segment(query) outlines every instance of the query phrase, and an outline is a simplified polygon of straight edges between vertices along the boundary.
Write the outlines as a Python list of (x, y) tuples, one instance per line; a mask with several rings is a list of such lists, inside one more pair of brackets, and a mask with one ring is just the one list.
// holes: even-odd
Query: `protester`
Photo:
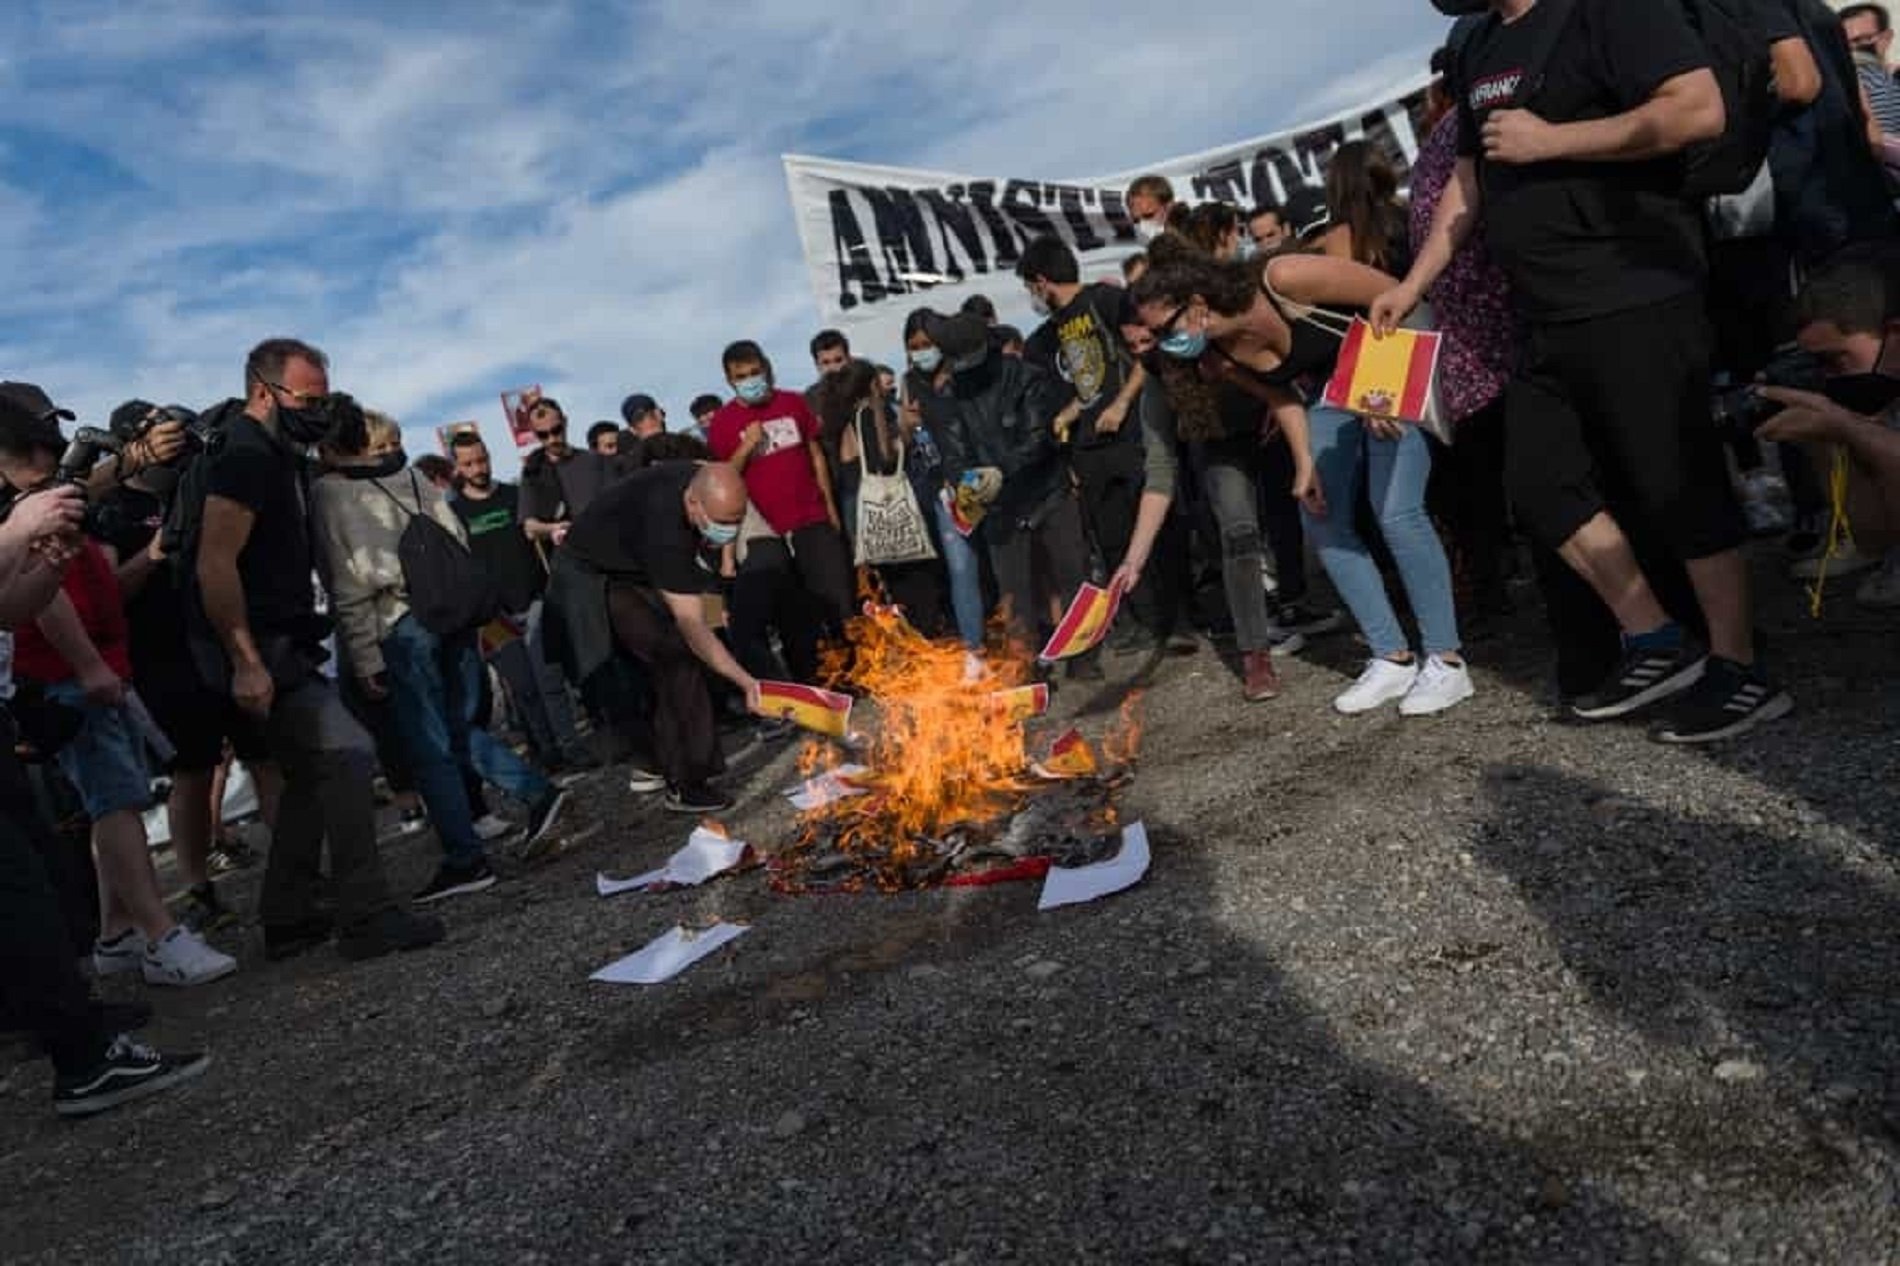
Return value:
[(902, 329), (908, 364), (903, 393), (904, 424), (915, 439), (916, 448), (928, 456), (920, 464), (919, 492), (936, 527), (936, 541), (944, 567), (958, 635), (968, 653), (980, 654), (984, 647), (986, 612), (980, 561), (975, 543), (981, 528), (968, 535), (959, 527), (943, 480), (944, 462), (935, 436), (941, 428), (941, 407), (949, 398), (953, 377), (950, 365), (930, 336), (930, 324), (943, 318), (929, 309), (916, 309), (908, 315)]
[(821, 381), (826, 377), (843, 371), (853, 359), (849, 342), (843, 333), (835, 329), (825, 329), (814, 336), (810, 344), (810, 352), (815, 369)]
[[(1374, 656), (1353, 686), (1333, 702), (1342, 714), (1367, 712), (1396, 701), (1405, 716), (1439, 713), (1471, 697), (1474, 688), (1462, 656), (1446, 555), (1422, 508), (1431, 455), (1420, 427), (1302, 402), (1302, 393), (1328, 380), (1340, 353), (1340, 324), (1323, 319), (1327, 309), (1363, 307), (1384, 291), (1388, 276), (1352, 260), (1281, 253), (1264, 261), (1221, 264), (1174, 235), (1150, 247), (1156, 264), (1132, 294), (1162, 353), (1187, 361), (1213, 354), (1232, 380), (1260, 388), (1294, 455), (1294, 491), (1328, 573), (1370, 644)], [(1421, 668), (1393, 609), (1376, 562), (1352, 520), (1362, 481), (1420, 627), (1426, 659)]]
[(1125, 286), (1132, 286), (1147, 269), (1149, 262), (1145, 251), (1126, 256), (1121, 263), (1121, 269)]
[(1324, 190), (1329, 225), (1317, 242), (1322, 253), (1359, 262), (1394, 276), (1404, 276), (1410, 266), (1413, 251), (1409, 241), (1407, 209), (1399, 197), (1399, 176), (1367, 141), (1352, 141), (1338, 147), (1327, 167)]
[(463, 433), (451, 441), (461, 492), (449, 503), (464, 526), (469, 547), (486, 568), (501, 598), (503, 617), (521, 632), (504, 640), (489, 655), (539, 764), (551, 774), (592, 768), (596, 763), (583, 747), (565, 683), (547, 653), (543, 598), (547, 571), (523, 530), (518, 486), (495, 480), (489, 451), (479, 434)]
[(586, 439), (588, 451), (606, 458), (614, 458), (620, 456), (621, 428), (613, 422), (603, 420), (592, 424), (588, 429)]
[(416, 458), (414, 466), (418, 474), (439, 491), (446, 495), (455, 492), (455, 475), (453, 466), (449, 459), (437, 453), (426, 453)]
[[(215, 641), (199, 662), (242, 709), (264, 721), (266, 738), (285, 779), (259, 906), (267, 953), (276, 959), (320, 945), (335, 930), (340, 954), (358, 960), (435, 944), (445, 931), (439, 921), (407, 912), (390, 900), (376, 849), (371, 743), (320, 671), (329, 624), (316, 613), (308, 469), (302, 450), (324, 439), (349, 404), (330, 395), (327, 358), (314, 347), (288, 338), (259, 343), (246, 358), (246, 407), (229, 422), (222, 443), (207, 456), (201, 534), (195, 549), (194, 578), (204, 624)], [(318, 908), (319, 864), (327, 837), (330, 860), (328, 888), (335, 902), (335, 919)]]
[[(152, 985), (193, 986), (221, 979), (237, 970), (236, 960), (208, 946), (198, 934), (175, 920), (163, 901), (142, 817), (153, 802), (148, 747), (155, 738), (149, 715), (127, 684), (132, 673), (123, 599), (111, 561), (96, 541), (83, 538), (66, 566), (61, 586), (34, 618), (15, 628), (11, 671), (14, 679), (40, 687), (46, 706), (69, 714), (71, 732), (51, 755), (77, 792), (90, 823), (99, 901), (99, 935), (91, 957), (99, 976), (138, 973)], [(66, 446), (57, 419), (73, 417), (26, 384), (9, 384), (0, 413), (0, 478), (18, 494), (38, 492), (51, 483)], [(28, 409), (32, 391), (45, 407)]]
[(1883, 4), (1862, 3), (1848, 5), (1839, 10), (1838, 21), (1851, 49), (1856, 75), (1870, 110), (1870, 124), (1879, 138), (1900, 142), (1900, 85), (1895, 82), (1889, 61), (1893, 36), (1890, 10)]
[(521, 486), (523, 525), (531, 541), (557, 546), (565, 525), (587, 508), (602, 491), (625, 474), (617, 456), (606, 456), (590, 448), (578, 451), (567, 442), (568, 419), (558, 401), (541, 396), (528, 407), (528, 420), (540, 447), (523, 462)]
[[(15, 755), (16, 729), (8, 704), (13, 697), (11, 629), (34, 620), (61, 591), (61, 570), (76, 550), (84, 500), (77, 487), (56, 487), (12, 499), (0, 524), (0, 794), (0, 997), (0, 1012), (33, 1035), (55, 1069), (53, 1104), (59, 1116), (77, 1117), (93, 1115), (188, 1081), (206, 1071), (210, 1057), (199, 1053), (159, 1053), (124, 1033), (144, 1021), (123, 1006), (109, 1009), (91, 998), (71, 952), (71, 935), (31, 835), (44, 829)], [(0, 431), (40, 427), (53, 420), (20, 405), (9, 393), (0, 393)]]
[(1179, 232), (1207, 254), (1224, 261), (1251, 256), (1254, 250), (1253, 239), (1244, 232), (1239, 211), (1229, 204), (1221, 202), (1206, 202), (1196, 206), (1186, 213)]
[[(1411, 275), (1373, 304), (1372, 319), (1381, 332), (1393, 328), (1440, 276), (1481, 214), (1492, 253), (1511, 279), (1518, 308), (1529, 327), (1527, 350), (1507, 396), (1508, 478), (1523, 522), (1594, 588), (1624, 629), (1628, 653), (1599, 690), (1570, 704), (1575, 715), (1592, 721), (1625, 716), (1671, 698), (1677, 715), (1656, 736), (1668, 742), (1705, 742), (1731, 736), (1786, 713), (1793, 704), (1756, 666), (1746, 569), (1738, 548), (1746, 532), (1708, 415), (1709, 335), (1703, 292), (1706, 268), (1697, 210), (1681, 197), (1681, 167), (1668, 157), (1724, 131), (1723, 99), (1702, 45), (1675, 6), (1620, 4), (1569, 8), (1539, 4), (1507, 25), (1495, 19), (1478, 28), (1457, 58), (1461, 158)], [(1686, 562), (1711, 632), (1707, 653), (1667, 614), (1598, 487), (1605, 477), (1624, 484)], [(1521, 67), (1541, 43), (1555, 48), (1539, 83), (1527, 82)], [(1554, 40), (1548, 26), (1569, 14), (1579, 29)]]
[(636, 393), (625, 398), (620, 407), (621, 416), (627, 430), (620, 440), (618, 451), (626, 474), (641, 468), (650, 461), (645, 448), (649, 441), (666, 433), (666, 412), (652, 396)]
[(694, 422), (694, 427), (701, 442), (705, 442), (708, 438), (711, 419), (723, 404), (721, 397), (707, 393), (694, 398), (689, 407), (689, 412)]
[(1144, 244), (1152, 242), (1171, 226), (1176, 206), (1173, 188), (1167, 178), (1157, 175), (1149, 174), (1137, 177), (1128, 187), (1124, 201), (1129, 216), (1133, 219), (1136, 236)]
[[(1264, 255), (1277, 251), (1285, 244), (1289, 235), (1284, 211), (1277, 203), (1263, 202), (1253, 209), (1247, 218), (1247, 231), (1252, 240), (1256, 253)], [(1130, 278), (1130, 285), (1136, 279)]]
[(575, 560), (606, 579), (613, 634), (621, 649), (644, 664), (654, 682), (653, 747), (668, 787), (665, 805), (669, 811), (694, 815), (724, 811), (733, 801), (710, 784), (723, 768), (706, 670), (731, 682), (754, 712), (759, 705), (758, 680), (735, 660), (707, 623), (703, 600), (716, 589), (718, 552), (736, 540), (747, 502), (745, 482), (731, 465), (656, 464), (611, 489), (572, 526), (566, 548)]
[(998, 322), (998, 314), (995, 304), (986, 294), (973, 294), (966, 298), (960, 307), (960, 313), (974, 316), (988, 328), (994, 329)]

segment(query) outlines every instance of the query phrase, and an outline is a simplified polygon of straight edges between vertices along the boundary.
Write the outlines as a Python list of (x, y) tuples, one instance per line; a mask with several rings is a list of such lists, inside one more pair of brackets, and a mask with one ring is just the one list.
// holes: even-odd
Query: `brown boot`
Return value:
[(1277, 697), (1280, 692), (1280, 683), (1269, 648), (1246, 652), (1243, 656), (1243, 692), (1245, 700), (1252, 702), (1269, 700)]

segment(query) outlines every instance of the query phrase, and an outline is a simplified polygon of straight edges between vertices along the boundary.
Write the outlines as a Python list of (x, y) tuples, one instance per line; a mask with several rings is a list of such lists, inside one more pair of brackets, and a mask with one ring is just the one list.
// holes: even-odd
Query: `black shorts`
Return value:
[(1684, 560), (1705, 558), (1740, 546), (1747, 536), (1710, 408), (1712, 338), (1703, 296), (1697, 292), (1661, 303), (1588, 320), (1535, 326), (1529, 331), (1522, 366), (1508, 388), (1506, 400), (1506, 481), (1522, 522), (1538, 541), (1554, 550), (1614, 500), (1620, 517), (1642, 515), (1644, 525)]
[(135, 685), (141, 699), (177, 752), (169, 772), (202, 772), (215, 769), (221, 762), (225, 743), (228, 739), (238, 759), (249, 764), (271, 759), (260, 722), (238, 708), (230, 698), (207, 688), (188, 664), (164, 671), (150, 670), (136, 677)]

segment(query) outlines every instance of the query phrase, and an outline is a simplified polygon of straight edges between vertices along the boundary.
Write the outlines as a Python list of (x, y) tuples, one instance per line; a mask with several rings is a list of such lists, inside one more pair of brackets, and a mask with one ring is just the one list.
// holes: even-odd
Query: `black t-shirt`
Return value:
[(1132, 365), (1114, 325), (1122, 303), (1122, 291), (1105, 283), (1096, 283), (1082, 287), (1070, 303), (1052, 313), (1025, 343), (1025, 358), (1052, 371), (1069, 385), (1082, 408), (1070, 438), (1074, 446), (1087, 448), (1119, 442), (1140, 442), (1139, 427), (1125, 424), (1112, 435), (1096, 435), (1096, 424), (1102, 412), (1124, 389)]
[(608, 576), (612, 581), (667, 592), (685, 594), (712, 592), (717, 586), (716, 558), (687, 519), (682, 498), (698, 467), (693, 463), (669, 463), (654, 465), (608, 488), (573, 522), (563, 548), (568, 556)]
[[(1696, 290), (1706, 274), (1704, 235), (1699, 209), (1679, 194), (1684, 170), (1680, 157), (1633, 163), (1552, 162), (1523, 166), (1483, 160), (1482, 125), (1494, 110), (1522, 107), (1555, 124), (1604, 118), (1638, 108), (1667, 80), (1710, 65), (1705, 50), (1676, 5), (1650, 0), (1574, 0), (1569, 5), (1541, 2), (1514, 23), (1487, 20), (1460, 53), (1461, 153), (1477, 158), (1483, 191), (1486, 239), (1493, 256), (1509, 275), (1520, 311), (1538, 323), (1579, 320), (1655, 304)], [(1535, 60), (1549, 49), (1540, 81)]]
[(207, 495), (222, 497), (246, 507), (255, 516), (250, 535), (238, 559), (238, 571), (244, 588), (249, 622), (255, 634), (305, 634), (320, 624), (315, 614), (314, 566), (307, 489), (300, 455), (270, 435), (254, 420), (245, 415), (230, 422), (223, 442), (210, 454), (206, 482)]
[(621, 478), (626, 471), (618, 457), (606, 457), (587, 449), (576, 449), (558, 465), (549, 461), (544, 450), (531, 455), (523, 467), (521, 510), (523, 518), (552, 523), (573, 520), (588, 508), (603, 490)]
[(511, 483), (495, 483), (489, 496), (480, 500), (463, 493), (450, 499), (450, 504), (465, 526), (472, 555), (486, 568), (497, 587), (505, 610), (516, 613), (525, 611), (543, 591), (546, 574), (523, 530), (519, 489)]
[[(191, 659), (186, 640), (186, 611), (173, 564), (168, 560), (154, 569), (137, 595), (126, 602), (129, 646), (135, 678), (143, 680), (174, 672), (191, 672)], [(115, 552), (120, 565), (146, 551), (165, 523), (165, 506), (157, 496), (132, 486), (121, 486), (103, 499), (95, 519), (99, 525), (98, 540)]]

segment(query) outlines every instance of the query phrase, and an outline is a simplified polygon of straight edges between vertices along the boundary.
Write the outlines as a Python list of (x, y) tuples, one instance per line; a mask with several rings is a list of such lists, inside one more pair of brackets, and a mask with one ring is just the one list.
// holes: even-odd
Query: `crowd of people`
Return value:
[[(997, 656), (1030, 655), (1084, 580), (1113, 582), (1128, 600), (1108, 643), (1062, 666), (1066, 679), (1101, 679), (1103, 657), (1229, 647), (1244, 700), (1276, 698), (1280, 664), (1320, 636), (1359, 637), (1366, 668), (1332, 703), (1340, 714), (1442, 715), (1473, 697), (1472, 655), (1534, 580), (1547, 615), (1561, 706), (1586, 724), (1655, 713), (1665, 743), (1728, 740), (1787, 714), (1793, 702), (1758, 655), (1745, 542), (1782, 536), (1796, 578), (1864, 574), (1860, 602), (1900, 607), (1900, 367), (1889, 339), (1900, 313), (1888, 140), (1887, 12), (1862, 4), (1837, 17), (1819, 0), (1751, 0), (1769, 124), (1755, 182), (1710, 201), (1694, 183), (1741, 128), (1728, 66), (1672, 6), (1641, 0), (1433, 0), (1460, 20), (1434, 64), (1422, 150), (1404, 178), (1372, 144), (1350, 142), (1282, 206), (1187, 205), (1156, 175), (1126, 190), (1139, 241), (1117, 279), (1091, 281), (1063, 238), (1025, 241), (1015, 272), (1041, 323), (1024, 335), (982, 297), (905, 320), (902, 371), (861, 358), (836, 329), (811, 339), (812, 385), (794, 392), (757, 342), (733, 341), (719, 358), (727, 392), (694, 398), (685, 431), (646, 393), (581, 433), (555, 398), (528, 392), (513, 420), (534, 439), (517, 484), (502, 481), (477, 430), (451, 430), (445, 452), (407, 460), (396, 421), (333, 389), (326, 355), (295, 338), (260, 342), (243, 364), (243, 395), (201, 412), (128, 400), (103, 429), (81, 428), (36, 385), (0, 383), (0, 699), (0, 949), (7, 1025), (36, 1032), (55, 1066), (57, 1110), (83, 1116), (198, 1073), (204, 1056), (157, 1053), (130, 1037), (144, 1009), (95, 1001), (77, 964), (174, 988), (207, 985), (239, 968), (207, 939), (234, 919), (214, 884), (221, 769), (238, 759), (254, 777), (271, 839), (256, 915), (270, 961), (329, 943), (351, 961), (434, 945), (444, 925), (418, 908), (495, 884), (489, 849), (510, 831), (532, 849), (569, 815), (571, 782), (607, 768), (669, 811), (698, 816), (731, 806), (719, 779), (731, 745), (782, 742), (787, 722), (761, 713), (761, 680), (818, 681), (866, 591), (884, 595), (925, 635), (960, 642), (972, 684)], [(1435, 427), (1323, 399), (1355, 318), (1380, 334), (1428, 323), (1442, 335)], [(435, 878), (407, 899), (389, 889), (378, 847), (378, 777), (411, 824), (431, 824), (442, 848)], [(164, 899), (144, 826), (160, 772), (183, 898)], [(48, 800), (75, 808), (91, 849), (50, 828)], [(1344, 612), (1321, 598), (1308, 559), (1315, 556)], [(519, 826), (488, 808), (491, 791), (517, 806)]]

